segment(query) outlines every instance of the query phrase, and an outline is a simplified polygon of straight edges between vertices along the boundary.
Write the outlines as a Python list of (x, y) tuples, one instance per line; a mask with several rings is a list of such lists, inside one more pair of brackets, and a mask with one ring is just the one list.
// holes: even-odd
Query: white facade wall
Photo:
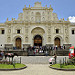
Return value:
[(73, 26), (70, 26), (69, 32), (70, 38), (70, 43), (73, 45), (71, 46), (75, 46), (75, 34), (72, 34), (72, 30), (74, 30), (75, 29), (75, 25), (71, 25)]
[[(56, 13), (53, 13), (53, 8), (50, 6), (49, 8), (45, 7), (42, 7), (41, 4), (42, 3), (36, 2), (34, 6), (35, 7), (30, 7), (30, 5), (27, 9), (26, 5), (23, 9), (23, 13), (20, 13), (19, 16), (17, 20), (13, 19), (10, 21), (9, 22), (7, 18), (7, 20), (4, 24), (0, 24), (0, 28), (3, 28), (3, 26), (5, 30), (5, 34), (4, 35), (0, 34), (0, 46), (2, 43), (2, 47), (4, 47), (4, 44), (13, 44), (11, 45), (15, 46), (15, 42), (16, 38), (19, 38), (17, 37), (21, 38), (21, 46), (23, 49), (23, 44), (30, 44), (32, 47), (34, 44), (34, 38), (36, 35), (40, 35), (41, 36), (43, 40), (42, 41), (42, 46), (46, 45), (47, 44), (51, 44), (55, 45), (54, 41), (57, 36), (60, 40), (60, 46), (62, 46), (64, 44), (70, 44), (75, 45), (75, 41), (74, 43), (75, 39), (74, 41), (75, 36), (71, 34), (72, 27), (73, 28), (75, 28), (75, 26), (67, 20), (68, 21), (64, 21), (64, 19), (59, 20)], [(20, 34), (17, 34), (17, 30), (20, 30)], [(59, 31), (59, 33), (56, 33), (56, 29), (60, 30)], [(1, 49), (1, 45), (0, 47)]]

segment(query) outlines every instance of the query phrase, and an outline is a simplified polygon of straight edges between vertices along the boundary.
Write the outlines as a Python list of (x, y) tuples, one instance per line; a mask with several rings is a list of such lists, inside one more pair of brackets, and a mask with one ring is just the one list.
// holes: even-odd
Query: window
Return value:
[(20, 34), (20, 30), (17, 30), (17, 33)]
[(56, 29), (56, 33), (59, 33), (59, 29)]
[(72, 34), (74, 34), (74, 30), (72, 30)]
[(3, 30), (2, 29), (1, 34), (4, 34), (5, 31)]

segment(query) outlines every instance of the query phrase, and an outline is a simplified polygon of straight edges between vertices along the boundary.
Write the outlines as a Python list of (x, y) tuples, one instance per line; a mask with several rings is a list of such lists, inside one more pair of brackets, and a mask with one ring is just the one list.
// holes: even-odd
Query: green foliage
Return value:
[[(13, 65), (4, 64), (0, 64), (0, 69), (13, 69), (14, 67)], [(15, 65), (15, 68), (19, 68), (24, 67), (26, 66), (23, 64), (16, 63)]]
[(69, 69), (75, 69), (75, 65), (64, 65), (62, 64), (60, 68), (60, 64), (55, 64), (51, 66), (57, 68)]
[(69, 59), (68, 64), (73, 65), (75, 65), (75, 57), (71, 58), (73, 59)]
[(63, 57), (63, 62), (61, 62), (61, 59), (59, 64), (56, 64), (52, 65), (52, 67), (59, 68), (71, 69), (75, 69), (75, 57), (74, 57), (71, 59), (66, 60), (66, 56), (64, 59)]
[(52, 65), (52, 67), (59, 68), (60, 68), (60, 64), (56, 64)]

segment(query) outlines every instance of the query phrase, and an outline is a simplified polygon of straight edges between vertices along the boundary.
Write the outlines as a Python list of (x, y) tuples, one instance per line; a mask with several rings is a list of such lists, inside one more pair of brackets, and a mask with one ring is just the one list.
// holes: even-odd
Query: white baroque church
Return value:
[(68, 18), (66, 22), (64, 19), (64, 18), (59, 20), (56, 13), (53, 13), (53, 7), (52, 9), (51, 4), (49, 8), (48, 9), (47, 5), (44, 7), (42, 7), (41, 2), (35, 2), (34, 7), (31, 7), (29, 4), (29, 7), (26, 7), (26, 4), (25, 7), (23, 9), (23, 13), (21, 13), (18, 15), (18, 19), (17, 20), (14, 18), (13, 17), (11, 21), (8, 20), (8, 17), (5, 23), (0, 23), (0, 48), (14, 48), (12, 47), (21, 48), (25, 48), (30, 45), (31, 46), (56, 46), (60, 47), (58, 46), (64, 46), (68, 47), (72, 45), (73, 46), (75, 46), (75, 24), (70, 22)]

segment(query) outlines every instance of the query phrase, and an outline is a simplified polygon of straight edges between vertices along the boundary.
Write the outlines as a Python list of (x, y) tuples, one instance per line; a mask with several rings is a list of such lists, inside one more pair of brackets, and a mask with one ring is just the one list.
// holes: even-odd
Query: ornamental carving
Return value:
[(56, 29), (60, 29), (62, 27), (60, 25), (56, 24), (54, 28)]
[(42, 28), (38, 27), (36, 28), (35, 28), (30, 32), (33, 33), (45, 33), (45, 32)]
[(15, 25), (15, 29), (22, 29), (22, 26), (20, 25), (16, 26)]
[(68, 35), (68, 26), (66, 26), (65, 29), (65, 34)]
[(48, 34), (52, 33), (51, 32), (51, 27), (49, 25), (48, 30)]
[(27, 29), (26, 27), (25, 32), (28, 33), (28, 28)]

